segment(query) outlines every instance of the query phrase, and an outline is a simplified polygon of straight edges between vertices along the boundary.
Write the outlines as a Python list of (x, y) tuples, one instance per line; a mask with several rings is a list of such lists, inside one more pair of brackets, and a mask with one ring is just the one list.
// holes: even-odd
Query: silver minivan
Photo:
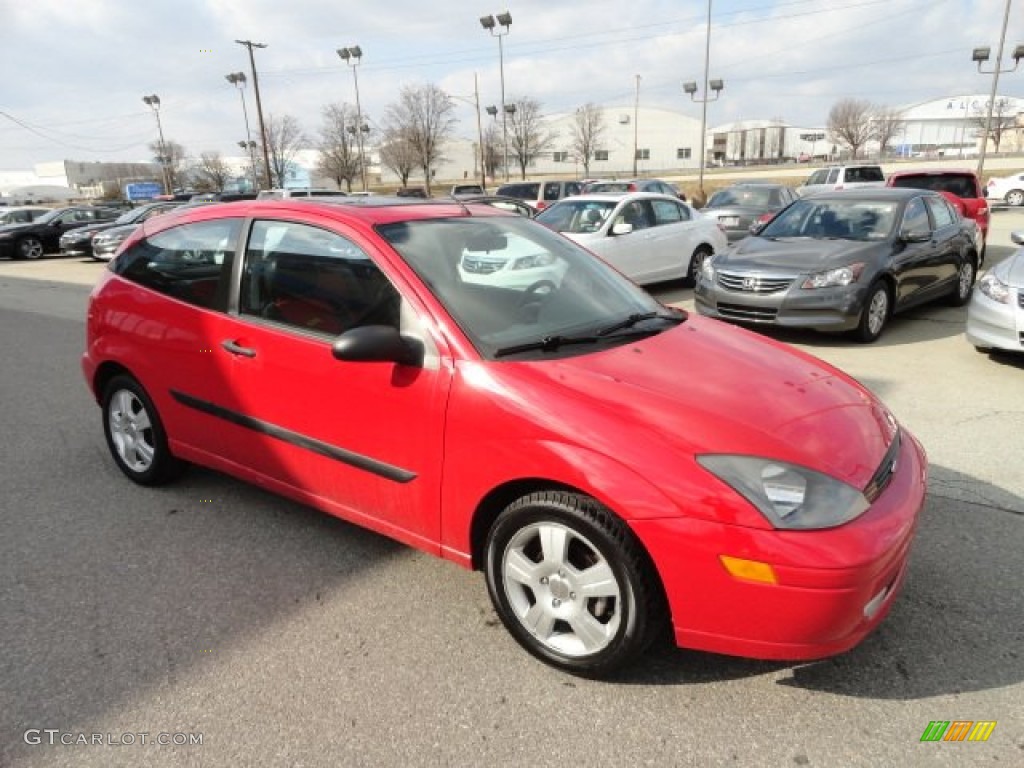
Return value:
[(581, 194), (581, 182), (556, 180), (557, 181), (533, 182), (518, 182), (505, 184), (498, 188), (496, 194), (500, 196), (511, 197), (523, 200), (537, 210), (541, 210), (564, 197)]

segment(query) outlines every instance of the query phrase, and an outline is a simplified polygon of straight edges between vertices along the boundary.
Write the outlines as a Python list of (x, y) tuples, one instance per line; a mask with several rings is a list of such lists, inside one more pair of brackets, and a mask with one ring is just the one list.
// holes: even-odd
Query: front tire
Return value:
[(644, 550), (624, 523), (596, 500), (580, 494), (552, 491), (533, 493), (510, 504), (499, 516), (487, 537), (485, 571), (490, 598), (505, 627), (527, 651), (551, 665), (575, 674), (602, 676), (632, 661), (648, 647), (667, 616), (659, 582)]
[(23, 237), (17, 244), (16, 248), (17, 258), (29, 260), (36, 260), (42, 257), (44, 253), (44, 249), (42, 241), (35, 237)]
[(1008, 205), (1015, 206), (1020, 206), (1024, 205), (1024, 191), (1015, 189), (1008, 192), (1005, 197), (1005, 200)]
[(176, 478), (185, 466), (170, 453), (162, 421), (152, 401), (142, 386), (132, 376), (120, 375), (113, 378), (106, 386), (102, 399), (104, 431), (108, 447), (119, 469), (134, 482), (148, 486), (164, 484)]
[(868, 293), (858, 326), (854, 333), (857, 339), (863, 343), (871, 343), (876, 341), (881, 335), (891, 315), (891, 291), (885, 282), (880, 281), (873, 284), (869, 289)]

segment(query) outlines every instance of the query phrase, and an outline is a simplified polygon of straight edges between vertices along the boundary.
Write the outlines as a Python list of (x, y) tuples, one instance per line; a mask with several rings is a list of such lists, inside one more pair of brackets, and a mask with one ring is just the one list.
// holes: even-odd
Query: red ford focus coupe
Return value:
[(168, 482), (189, 462), (213, 468), (484, 573), (494, 608), (515, 639), (534, 655), (564, 670), (596, 677), (632, 660), (670, 629), (678, 646), (766, 659), (812, 659), (845, 651), (861, 641), (887, 614), (906, 574), (908, 555), (925, 492), (926, 466), (922, 447), (871, 393), (840, 371), (785, 345), (659, 303), (589, 252), (535, 222), (483, 205), (367, 198), (357, 201), (280, 200), (211, 205), (149, 220), (126, 241), (91, 295), (83, 370), (97, 401), (113, 459), (128, 478), (145, 486)]

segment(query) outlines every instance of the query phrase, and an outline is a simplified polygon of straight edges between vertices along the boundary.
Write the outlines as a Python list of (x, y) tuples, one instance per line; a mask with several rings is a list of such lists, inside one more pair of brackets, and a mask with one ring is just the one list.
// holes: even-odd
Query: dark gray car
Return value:
[(701, 212), (715, 218), (731, 243), (741, 239), (749, 234), (752, 225), (765, 222), (778, 211), (798, 198), (796, 194), (790, 187), (779, 184), (750, 182), (736, 184), (714, 193)]
[(862, 342), (876, 341), (893, 313), (940, 297), (959, 307), (968, 301), (980, 262), (973, 238), (953, 206), (939, 193), (913, 189), (863, 189), (821, 194), (797, 200), (758, 232), (704, 262), (695, 290), (696, 308), (701, 314), (744, 323), (854, 332)]

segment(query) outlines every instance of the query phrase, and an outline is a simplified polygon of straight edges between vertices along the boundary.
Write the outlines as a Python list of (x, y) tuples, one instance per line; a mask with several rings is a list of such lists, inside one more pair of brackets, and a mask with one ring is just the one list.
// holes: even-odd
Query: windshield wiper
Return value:
[(553, 351), (562, 346), (573, 344), (585, 344), (598, 342), (600, 338), (595, 335), (567, 336), (558, 335), (550, 335), (536, 341), (500, 348), (494, 352), (494, 356), (498, 357), (530, 351)]
[(657, 311), (631, 314), (621, 321), (610, 325), (597, 331), (595, 335), (599, 337), (605, 337), (618, 331), (630, 328), (644, 321), (657, 318), (658, 319), (675, 322), (683, 322), (687, 316), (685, 312), (677, 309), (675, 314), (667, 314)]

